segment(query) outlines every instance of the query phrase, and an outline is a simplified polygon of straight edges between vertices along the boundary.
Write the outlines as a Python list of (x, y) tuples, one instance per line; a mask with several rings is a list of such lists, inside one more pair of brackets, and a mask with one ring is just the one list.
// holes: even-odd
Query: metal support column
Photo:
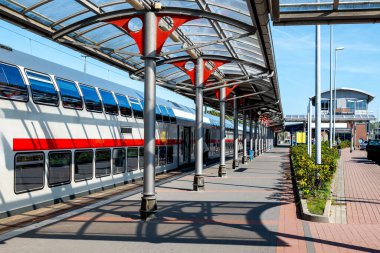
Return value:
[(140, 213), (141, 219), (146, 220), (157, 212), (157, 203), (155, 189), (155, 124), (156, 117), (155, 113), (156, 99), (156, 22), (156, 16), (154, 12), (146, 12), (144, 19), (145, 28), (144, 33), (144, 60), (145, 64), (144, 97), (144, 181)]
[(258, 144), (259, 146), (258, 142), (259, 144), (258, 139), (258, 130), (259, 132), (258, 125), (258, 120), (256, 117), (255, 122), (254, 138), (254, 156), (257, 157), (258, 155)]
[(315, 96), (315, 151), (315, 163), (320, 165), (322, 161), (321, 156), (321, 53), (320, 28), (321, 30), (320, 25), (317, 25), (316, 28), (316, 73)]
[(246, 151), (247, 143), (247, 134), (246, 130), (247, 116), (243, 111), (243, 149), (242, 164), (245, 164), (247, 160), (247, 149)]
[(351, 123), (351, 132), (350, 147), (350, 152), (353, 152), (354, 148), (354, 134), (355, 128), (353, 120)]
[(195, 82), (196, 90), (196, 115), (195, 138), (195, 149), (196, 147), (195, 154), (195, 173), (193, 187), (193, 191), (203, 191), (204, 189), (203, 163), (203, 83), (204, 63), (203, 58), (199, 57), (197, 60), (196, 69), (196, 78)]
[[(235, 99), (233, 100), (234, 112), (234, 158), (232, 168), (234, 169), (239, 167), (238, 154), (239, 145), (238, 144), (238, 106), (237, 99)], [(235, 97), (237, 96), (235, 95), (234, 95)]]
[(260, 123), (260, 132), (259, 130), (260, 136), (260, 154), (263, 154), (264, 144), (263, 138), (264, 136), (263, 131), (264, 129), (263, 124)]
[(226, 137), (225, 130), (225, 104), (226, 88), (224, 88), (226, 87), (220, 88), (220, 162), (218, 174), (219, 177), (225, 177), (227, 173), (225, 163), (225, 135)]
[(308, 109), (307, 116), (308, 114), (307, 131), (307, 140), (308, 154), (310, 158), (312, 154), (312, 120), (312, 102), (310, 98), (309, 97)]
[(332, 148), (333, 144), (333, 106), (332, 108), (333, 102), (333, 92), (332, 88), (333, 84), (332, 63), (332, 50), (333, 44), (332, 46), (333, 36), (333, 29), (331, 24), (330, 27), (330, 95), (329, 114), (330, 112), (329, 119), (329, 147)]
[(249, 134), (250, 132), (249, 137), (250, 143), (249, 148), (250, 146), (250, 152), (252, 152), (253, 148), (253, 126), (252, 111), (250, 114), (249, 129), (250, 130)]

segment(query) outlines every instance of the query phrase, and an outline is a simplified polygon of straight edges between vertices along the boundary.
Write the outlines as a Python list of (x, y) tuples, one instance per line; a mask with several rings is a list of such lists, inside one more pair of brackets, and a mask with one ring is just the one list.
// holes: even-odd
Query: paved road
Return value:
[[(379, 252), (380, 226), (376, 223), (322, 224), (306, 222), (298, 219), (294, 202), (291, 183), (289, 179), (289, 163), (288, 148), (276, 148), (235, 171), (228, 170), (228, 178), (217, 178), (217, 166), (205, 170), (206, 192), (191, 192), (193, 178), (191, 174), (157, 187), (159, 211), (156, 218), (148, 222), (140, 222), (138, 214), (141, 194), (136, 194), (126, 198), (119, 198), (91, 209), (87, 208), (62, 217), (44, 223), (46, 227), (35, 224), (32, 230), (0, 243), (0, 252), (79, 252), (83, 253), (112, 252), (195, 252), (274, 252)], [(374, 166), (372, 172), (377, 175), (376, 165), (357, 162), (353, 159), (353, 171), (356, 171), (355, 166)], [(367, 195), (376, 207), (375, 196)], [(351, 173), (344, 173), (348, 178)], [(364, 196), (355, 195), (356, 199)], [(369, 180), (375, 176), (368, 175)], [(347, 182), (346, 185), (355, 185)], [(354, 180), (357, 176), (351, 176)]]

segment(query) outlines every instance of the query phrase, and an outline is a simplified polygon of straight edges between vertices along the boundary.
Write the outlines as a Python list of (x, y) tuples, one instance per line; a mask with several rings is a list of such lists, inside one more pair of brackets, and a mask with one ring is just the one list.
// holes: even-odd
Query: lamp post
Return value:
[(80, 56), (84, 58), (84, 73), (87, 73), (87, 57), (89, 56), (83, 55)]
[(332, 106), (331, 106), (333, 110), (333, 140), (334, 146), (336, 143), (336, 137), (335, 139), (336, 131), (335, 123), (336, 121), (336, 107), (337, 103), (336, 98), (336, 79), (337, 61), (337, 52), (345, 49), (343, 48), (345, 47), (338, 47), (336, 48), (335, 49), (335, 56), (334, 73), (334, 102)]

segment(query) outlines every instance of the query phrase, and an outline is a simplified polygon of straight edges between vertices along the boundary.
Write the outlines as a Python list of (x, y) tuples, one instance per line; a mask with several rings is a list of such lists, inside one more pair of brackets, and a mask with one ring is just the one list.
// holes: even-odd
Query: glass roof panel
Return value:
[(118, 29), (114, 26), (110, 24), (107, 24), (103, 26), (88, 32), (84, 34), (85, 37), (97, 42), (97, 41), (101, 41), (105, 39), (120, 33), (120, 30)]
[(74, 23), (89, 17), (94, 16), (95, 16), (95, 13), (89, 11), (84, 13), (69, 19), (65, 21), (60, 24), (62, 26), (67, 26)]
[(128, 3), (119, 3), (121, 4), (117, 4), (108, 6), (102, 8), (102, 10), (108, 12), (120, 10), (125, 9), (129, 9), (134, 8)]
[[(103, 16), (110, 12), (134, 8), (128, 1), (118, 0), (100, 0), (72, 1), (55, 0), (44, 4), (28, 12), (23, 12), (24, 9), (40, 2), (42, 0), (0, 0), (1, 4), (9, 9), (15, 10), (21, 15), (31, 18), (47, 27), (45, 36), (53, 38), (57, 41), (70, 38), (79, 43), (72, 45), (79, 51), (83, 53), (89, 53), (89, 48), (81, 44), (101, 45), (91, 49), (91, 54), (96, 57), (96, 51), (101, 58), (106, 53), (110, 58), (106, 57), (105, 61), (130, 71), (142, 68), (144, 63), (140, 56), (132, 56), (140, 53), (134, 40), (121, 29), (111, 25), (94, 20), (90, 22), (79, 24), (82, 20), (96, 16), (99, 9)], [(240, 26), (236, 27), (220, 21), (211, 21), (205, 17), (188, 22), (180, 27), (174, 37), (168, 38), (164, 45), (162, 53), (182, 50), (184, 43), (188, 46), (246, 34), (251, 29)], [(211, 13), (251, 25), (254, 19), (251, 15), (246, 0), (161, 0), (163, 7), (189, 8)], [(265, 67), (266, 63), (262, 54), (266, 52), (261, 49), (257, 34), (246, 37), (227, 41), (217, 44), (210, 44), (204, 47), (192, 49), (197, 55), (210, 55), (232, 57), (258, 64)], [(160, 80), (175, 82), (189, 82), (189, 76), (178, 68), (167, 64), (157, 67), (157, 73)], [(218, 69), (218, 74), (232, 76), (258, 73), (258, 70), (245, 64), (239, 66), (234, 63), (225, 65)], [(313, 0), (280, 0), (280, 4), (297, 3), (311, 4)], [(159, 57), (161, 59), (182, 56), (190, 56), (185, 50), (177, 53)], [(74, 30), (66, 27), (75, 23), (81, 28)], [(55, 35), (51, 33), (51, 26), (58, 31)], [(333, 0), (321, 0), (322, 2), (331, 4)], [(27, 26), (32, 30), (37, 28), (31, 26), (25, 21)], [(144, 0), (139, 2), (149, 3), (154, 0)], [(62, 36), (57, 35), (60, 30), (64, 31)], [(86, 7), (87, 3), (96, 8)], [(264, 38), (272, 39), (265, 34)], [(355, 0), (345, 0), (349, 3)], [(142, 78), (144, 73), (139, 74)]]
[(212, 12), (225, 16), (231, 17), (232, 16), (236, 19), (246, 23), (252, 25), (252, 20), (249, 15), (246, 15), (239, 11), (233, 11), (229, 9), (224, 8), (217, 6), (210, 5), (210, 10), (211, 8)]
[(193, 0), (163, 0), (159, 1), (161, 2), (163, 6), (172, 7), (190, 8), (193, 9), (199, 9), (199, 7), (197, 3)]
[(78, 3), (74, 1), (70, 1), (69, 5), (68, 2), (64, 1), (55, 1), (49, 2), (33, 10), (34, 13), (37, 13), (45, 17), (46, 17), (55, 22), (56, 21), (66, 17), (69, 15), (85, 10), (85, 7)]
[(8, 0), (0, 1), (0, 4), (4, 5), (13, 9), (17, 11), (22, 11), (22, 10), (31, 6), (40, 1), (38, 0), (21, 0), (16, 2), (12, 2)]

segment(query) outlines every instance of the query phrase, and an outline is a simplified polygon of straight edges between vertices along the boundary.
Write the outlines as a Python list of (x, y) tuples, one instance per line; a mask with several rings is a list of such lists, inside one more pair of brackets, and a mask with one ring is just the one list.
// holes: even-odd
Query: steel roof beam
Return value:
[(373, 23), (380, 23), (380, 9), (365, 10), (361, 9), (362, 10), (353, 10), (337, 11), (333, 12), (329, 11), (323, 11), (301, 12), (288, 12), (280, 14), (280, 21), (272, 23), (275, 25), (281, 26), (284, 25), (312, 25), (335, 24), (350, 24)]
[(53, 1), (54, 0), (42, 0), (42, 1), (35, 3), (37, 4), (32, 5), (29, 7), (25, 9), (21, 12), (22, 14), (26, 14), (26, 13), (31, 11), (41, 6)]
[(210, 46), (211, 45), (223, 43), (228, 42), (232, 40), (236, 40), (242, 38), (247, 37), (254, 34), (256, 32), (248, 32), (250, 33), (242, 34), (237, 36), (233, 36), (224, 38), (218, 40), (205, 42), (199, 43), (192, 46), (164, 53), (161, 54), (161, 56), (164, 56), (181, 52), (186, 51), (192, 49), (198, 49), (204, 47)]
[[(147, 10), (126, 9), (128, 10), (119, 10), (102, 14), (87, 18), (67, 26), (56, 32), (52, 35), (52, 39), (57, 39), (68, 34), (76, 31), (82, 28), (98, 22), (105, 22), (109, 20), (132, 16), (145, 14)], [(234, 19), (221, 15), (198, 10), (191, 9), (170, 7), (167, 7), (159, 12), (160, 14), (171, 15), (179, 15), (210, 19), (218, 21), (234, 26), (238, 27), (247, 31), (252, 32), (256, 31), (255, 27)]]
[(93, 3), (89, 0), (76, 0), (76, 2), (77, 2), (88, 9), (96, 14), (100, 14), (103, 13), (102, 9)]

